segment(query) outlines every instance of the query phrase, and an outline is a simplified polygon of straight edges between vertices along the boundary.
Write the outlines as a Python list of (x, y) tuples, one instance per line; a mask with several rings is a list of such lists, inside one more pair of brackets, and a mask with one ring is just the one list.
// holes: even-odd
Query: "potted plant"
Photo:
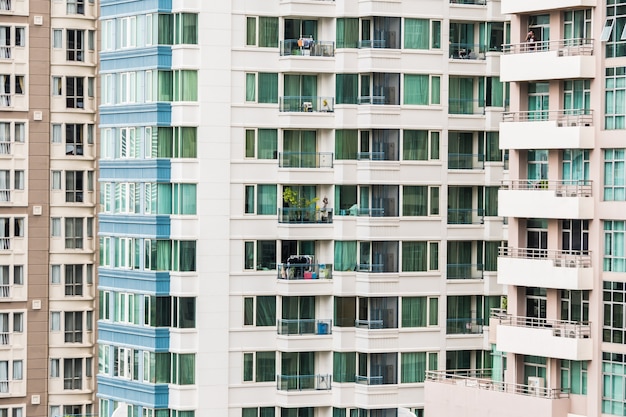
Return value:
[(289, 187), (286, 187), (283, 192), (283, 200), (288, 206), (290, 208), (294, 209), (295, 220), (299, 222), (314, 220), (315, 214), (315, 208), (311, 214), (311, 207), (320, 199), (316, 197), (310, 200), (303, 197), (299, 197), (297, 192)]

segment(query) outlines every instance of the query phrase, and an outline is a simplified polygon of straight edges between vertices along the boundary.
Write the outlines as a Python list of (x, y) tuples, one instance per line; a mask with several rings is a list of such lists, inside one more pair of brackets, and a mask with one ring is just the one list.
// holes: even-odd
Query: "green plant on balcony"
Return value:
[(286, 187), (283, 192), (283, 201), (287, 204), (289, 208), (293, 209), (293, 214), (296, 221), (314, 221), (316, 212), (315, 203), (320, 199), (318, 198), (308, 199), (304, 197), (299, 197), (297, 192), (289, 187)]

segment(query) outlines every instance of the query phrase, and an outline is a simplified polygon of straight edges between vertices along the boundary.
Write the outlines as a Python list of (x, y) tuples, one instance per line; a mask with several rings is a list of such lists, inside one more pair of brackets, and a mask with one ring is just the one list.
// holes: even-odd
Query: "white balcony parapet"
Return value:
[(554, 250), (530, 248), (499, 247), (499, 256), (503, 257), (523, 259), (552, 260), (553, 266), (557, 267), (574, 268), (591, 268), (591, 251), (563, 250)]
[(507, 112), (502, 112), (502, 122), (535, 122), (556, 121), (557, 127), (588, 126), (593, 126), (593, 110), (589, 109), (572, 109), (570, 110), (554, 110), (550, 111), (546, 110)]
[(464, 370), (426, 371), (426, 381), (465, 386), (469, 388), (496, 391), (506, 393), (553, 399), (568, 398), (569, 392), (556, 388), (549, 388), (496, 381), (492, 379), (491, 370), (485, 369), (478, 369), (476, 370)]
[(566, 39), (545, 41), (528, 42), (509, 44), (503, 44), (503, 54), (537, 53), (551, 51), (557, 51), (558, 56), (593, 55), (593, 39), (585, 38), (574, 38), (570, 39)]
[(506, 180), (501, 182), (501, 189), (508, 190), (553, 190), (556, 197), (592, 197), (592, 182), (589, 180), (544, 180), (522, 179), (520, 180)]

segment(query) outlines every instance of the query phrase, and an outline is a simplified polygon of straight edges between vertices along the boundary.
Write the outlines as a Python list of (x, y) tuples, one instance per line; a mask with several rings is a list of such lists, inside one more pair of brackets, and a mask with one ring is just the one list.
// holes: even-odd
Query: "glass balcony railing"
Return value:
[(382, 385), (384, 380), (383, 376), (366, 376), (356, 375), (356, 380), (355, 378), (356, 383), (362, 384), (365, 385)]
[(380, 320), (356, 320), (355, 322), (355, 326), (356, 328), (367, 329), (383, 329), (384, 325), (384, 323), (382, 319)]
[(333, 168), (333, 152), (280, 152), (278, 156), (279, 163), (279, 167), (284, 168)]
[(299, 39), (289, 39), (280, 41), (280, 56), (300, 56), (323, 57), (334, 57), (335, 53), (335, 42), (331, 41), (319, 41), (306, 38)]
[(539, 110), (512, 112), (502, 112), (502, 122), (521, 122), (544, 121), (556, 121), (556, 127), (593, 126), (593, 109), (568, 109), (566, 110)]
[(484, 209), (457, 209), (452, 208), (448, 209), (447, 224), (484, 224)]
[(503, 45), (503, 52), (507, 54), (534, 53), (552, 51), (557, 51), (557, 56), (568, 56), (593, 55), (594, 51), (594, 40), (589, 38), (570, 38), (572, 39), (551, 40), (543, 41), (527, 42)]
[(358, 104), (372, 104), (377, 105), (392, 104), (390, 103), (386, 103), (386, 99), (384, 95), (369, 95), (367, 96), (359, 96), (358, 99)]
[(484, 320), (481, 318), (448, 318), (446, 321), (446, 334), (483, 334), (483, 324)]
[(333, 264), (278, 264), (278, 279), (288, 280), (323, 279), (332, 279), (333, 268)]
[(448, 169), (484, 169), (484, 165), (485, 155), (483, 154), (452, 153), (448, 153)]
[(484, 101), (472, 98), (461, 98), (449, 97), (449, 114), (472, 115), (483, 115), (485, 111)]
[(485, 53), (487, 49), (486, 45), (475, 44), (461, 43), (450, 43), (450, 59), (473, 60), (485, 60)]
[(357, 265), (357, 271), (360, 272), (381, 273), (385, 272), (384, 271), (384, 265), (382, 264), (361, 263)]
[(467, 264), (461, 263), (459, 264), (447, 264), (447, 279), (482, 279), (484, 266), (483, 264)]
[(332, 319), (278, 319), (277, 331), (279, 335), (304, 335), (308, 334), (313, 335), (328, 335), (332, 334)]
[(357, 160), (363, 160), (380, 161), (385, 160), (385, 155), (384, 151), (380, 151), (376, 152), (357, 152)]
[(334, 97), (309, 96), (282, 96), (279, 100), (279, 112), (302, 112), (306, 113), (317, 112), (324, 112), (326, 113), (334, 111)]
[(484, 0), (450, 0), (450, 4), (454, 4), (473, 5), (486, 5), (488, 1)]
[(298, 224), (329, 224), (333, 223), (333, 208), (319, 209), (314, 207), (306, 208), (288, 207), (290, 208), (280, 208), (278, 221), (279, 223)]
[(319, 390), (331, 390), (332, 376), (329, 374), (317, 374), (315, 375), (277, 375), (277, 389), (283, 391)]

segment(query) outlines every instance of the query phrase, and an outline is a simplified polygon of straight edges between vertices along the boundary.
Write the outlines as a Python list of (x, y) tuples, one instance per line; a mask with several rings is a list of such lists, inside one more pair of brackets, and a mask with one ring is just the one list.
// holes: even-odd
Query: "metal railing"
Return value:
[(3, 155), (11, 155), (11, 148), (12, 150), (11, 142), (5, 141), (0, 141), (0, 154)]
[(502, 181), (501, 185), (501, 189), (508, 190), (544, 190), (553, 191), (556, 197), (592, 197), (592, 180), (541, 180), (521, 179), (519, 180), (510, 180)]
[(483, 279), (484, 264), (447, 264), (446, 273), (447, 279)]
[(11, 246), (11, 239), (9, 238), (0, 238), (0, 250), (10, 250)]
[(1, 285), (0, 286), (0, 298), (10, 298), (11, 294), (11, 285), (7, 284), (3, 284)]
[(328, 335), (332, 334), (332, 319), (278, 319), (277, 324), (277, 333), (280, 335), (301, 335), (305, 334), (324, 335)]
[(484, 209), (458, 209), (450, 208), (446, 211), (448, 212), (447, 219), (447, 224), (484, 224)]
[(298, 391), (305, 390), (330, 390), (332, 383), (332, 376), (329, 374), (303, 375), (279, 375), (277, 377), (277, 390), (290, 391), (294, 390)]
[(574, 38), (570, 39), (566, 39), (543, 41), (528, 42), (509, 44), (503, 44), (503, 52), (509, 54), (532, 53), (541, 52), (556, 51), (559, 56), (570, 56), (593, 55), (594, 50), (593, 45), (593, 39), (589, 38)]
[(278, 279), (289, 280), (328, 279), (332, 279), (333, 265), (331, 264), (278, 264)]
[(585, 250), (560, 250), (529, 248), (499, 247), (499, 256), (503, 257), (523, 259), (541, 259), (552, 260), (554, 267), (579, 268), (589, 268), (592, 266), (591, 261), (591, 251)]
[(502, 313), (501, 309), (494, 309), (491, 313), (491, 319), (496, 320), (498, 324), (515, 327), (538, 328), (547, 329), (551, 330), (554, 337), (558, 337), (582, 339), (590, 338), (591, 332), (591, 323), (587, 321), (576, 322), (574, 321), (558, 320), (543, 318), (516, 316)]
[(448, 169), (484, 169), (485, 155), (483, 154), (476, 154), (454, 153), (448, 153)]
[(537, 110), (529, 111), (507, 112), (502, 112), (502, 122), (509, 122), (556, 121), (557, 127), (593, 126), (593, 110), (589, 109), (563, 109), (559, 110)]
[(366, 376), (356, 375), (355, 380), (355, 382), (360, 384), (367, 385), (382, 385), (384, 380), (383, 376)]
[(384, 322), (381, 318), (381, 320), (356, 320), (355, 322), (355, 326), (356, 328), (367, 329), (383, 329), (384, 327)]
[(333, 168), (333, 152), (280, 152), (278, 155), (279, 167), (284, 168)]
[(279, 208), (279, 216), (278, 221), (279, 223), (298, 224), (328, 224), (333, 223), (333, 208), (319, 209), (314, 207), (306, 208), (288, 207), (290, 208)]
[(454, 4), (473, 5), (486, 5), (488, 1), (484, 0), (450, 0), (449, 4)]
[(475, 60), (484, 60), (487, 47), (486, 45), (475, 44), (461, 43), (450, 43), (450, 59)]
[(301, 39), (293, 39), (281, 40), (279, 45), (280, 51), (280, 56), (302, 56), (325, 57), (334, 57), (335, 53), (335, 41), (319, 41), (303, 38)]
[(449, 106), (448, 113), (451, 114), (480, 115), (484, 115), (485, 111), (485, 104), (483, 100), (472, 98), (458, 98), (450, 97), (448, 101)]
[(555, 388), (548, 388), (519, 384), (496, 381), (492, 379), (490, 370), (463, 370), (455, 371), (448, 370), (444, 371), (426, 371), (426, 381), (430, 381), (449, 384), (463, 385), (469, 388), (496, 391), (507, 393), (539, 397), (553, 399), (568, 398), (570, 393), (566, 390)]
[(279, 112), (302, 112), (306, 113), (315, 112), (324, 112), (326, 113), (334, 111), (334, 97), (310, 96), (281, 96), (279, 99)]
[(450, 318), (446, 320), (446, 334), (483, 334), (484, 321), (482, 318)]

